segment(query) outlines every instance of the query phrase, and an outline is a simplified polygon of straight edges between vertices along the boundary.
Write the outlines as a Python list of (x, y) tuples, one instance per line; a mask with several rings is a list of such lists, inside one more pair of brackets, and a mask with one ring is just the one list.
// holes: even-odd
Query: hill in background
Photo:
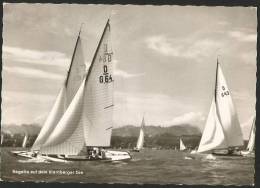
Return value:
[[(199, 129), (190, 125), (186, 124), (182, 125), (168, 127), (154, 126), (145, 126), (145, 147), (168, 148), (174, 148), (179, 147), (179, 142), (180, 136), (184, 142), (187, 146), (192, 148), (198, 145), (201, 135)], [(37, 124), (25, 124), (21, 125), (2, 125), (2, 132), (4, 135), (3, 146), (7, 146), (20, 147), (23, 141), (24, 135), (29, 135), (27, 146), (30, 147), (34, 142), (41, 129)], [(111, 147), (118, 148), (131, 148), (135, 147), (139, 133), (140, 127), (130, 125), (125, 126), (113, 129), (112, 134), (111, 143)]]

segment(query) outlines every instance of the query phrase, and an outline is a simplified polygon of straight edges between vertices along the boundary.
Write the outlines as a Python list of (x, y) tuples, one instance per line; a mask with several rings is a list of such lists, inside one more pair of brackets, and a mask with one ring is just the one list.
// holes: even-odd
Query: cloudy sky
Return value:
[(115, 105), (114, 118), (116, 127), (126, 124), (140, 125), (143, 114), (147, 124), (166, 126), (182, 123), (191, 123), (203, 129), (213, 96), (215, 77), (216, 60), (218, 56), (227, 81), (245, 137), (247, 137), (255, 111), (256, 59), (256, 29), (257, 25), (256, 16), (256, 9), (251, 7), (208, 7), (178, 6), (127, 6), (115, 5), (111, 6), (95, 5), (9, 4), (5, 4), (3, 22), (3, 56), (2, 123), (14, 123), (19, 124), (37, 122), (42, 124), (51, 108), (64, 80), (81, 23), (84, 23), (82, 33), (84, 53), (86, 64), (90, 63), (103, 29), (108, 17), (111, 17), (112, 43), (114, 55), (115, 91)]

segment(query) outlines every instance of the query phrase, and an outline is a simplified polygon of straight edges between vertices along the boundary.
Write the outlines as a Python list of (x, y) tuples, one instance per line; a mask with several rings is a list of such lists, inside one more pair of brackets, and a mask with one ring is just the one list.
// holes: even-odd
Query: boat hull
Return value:
[(105, 151), (105, 155), (103, 158), (99, 157), (93, 158), (94, 157), (71, 155), (72, 156), (53, 155), (49, 155), (37, 154), (33, 152), (29, 151), (12, 151), (11, 153), (17, 156), (25, 158), (34, 159), (47, 160), (45, 161), (57, 162), (76, 161), (125, 161), (133, 159), (129, 152), (123, 151), (117, 151), (107, 150)]

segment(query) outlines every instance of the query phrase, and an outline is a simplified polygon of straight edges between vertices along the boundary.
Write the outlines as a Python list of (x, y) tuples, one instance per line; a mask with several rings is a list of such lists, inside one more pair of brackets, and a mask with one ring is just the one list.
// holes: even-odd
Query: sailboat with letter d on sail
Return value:
[(128, 160), (132, 158), (129, 153), (124, 151), (111, 151), (104, 148), (109, 147), (110, 143), (113, 124), (113, 86), (114, 82), (113, 77), (113, 73), (112, 58), (113, 54), (110, 39), (110, 24), (108, 19), (93, 58), (87, 73), (85, 75), (85, 67), (83, 53), (81, 44), (80, 31), (79, 33), (67, 77), (51, 111), (30, 151), (13, 151), (14, 154), (25, 157), (45, 159), (51, 161), (84, 160)]
[(239, 147), (243, 146), (243, 141), (242, 132), (236, 111), (232, 101), (231, 94), (227, 84), (218, 60), (217, 61), (216, 76), (214, 94), (210, 109), (205, 126), (197, 151), (193, 151), (190, 153), (205, 153), (217, 155), (236, 155), (234, 156), (240, 155), (236, 151)]

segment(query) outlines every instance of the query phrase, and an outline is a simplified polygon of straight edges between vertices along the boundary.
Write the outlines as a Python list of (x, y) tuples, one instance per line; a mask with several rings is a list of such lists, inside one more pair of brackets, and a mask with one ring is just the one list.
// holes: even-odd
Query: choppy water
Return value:
[[(217, 156), (216, 159), (207, 159), (205, 155), (191, 155), (188, 153), (170, 150), (158, 150), (146, 149), (138, 153), (131, 153), (133, 156), (133, 160), (126, 162), (111, 162), (89, 161), (83, 161), (63, 163), (57, 163), (53, 162), (49, 163), (37, 163), (13, 156), (10, 152), (11, 148), (2, 148), (1, 156), (2, 160), (1, 165), (2, 165), (1, 174), (3, 180), (12, 181), (37, 181), (74, 182), (109, 183), (124, 183), (167, 184), (201, 184), (248, 185), (252, 185), (254, 181), (254, 158), (246, 157), (221, 157)], [(53, 175), (49, 173), (52, 171), (61, 172), (55, 170), (63, 170), (66, 174)], [(47, 174), (39, 174), (42, 171), (46, 170)], [(22, 170), (26, 170), (26, 173), (18, 174)], [(192, 159), (189, 157), (191, 156), (196, 157)], [(31, 174), (36, 172), (37, 174)]]

